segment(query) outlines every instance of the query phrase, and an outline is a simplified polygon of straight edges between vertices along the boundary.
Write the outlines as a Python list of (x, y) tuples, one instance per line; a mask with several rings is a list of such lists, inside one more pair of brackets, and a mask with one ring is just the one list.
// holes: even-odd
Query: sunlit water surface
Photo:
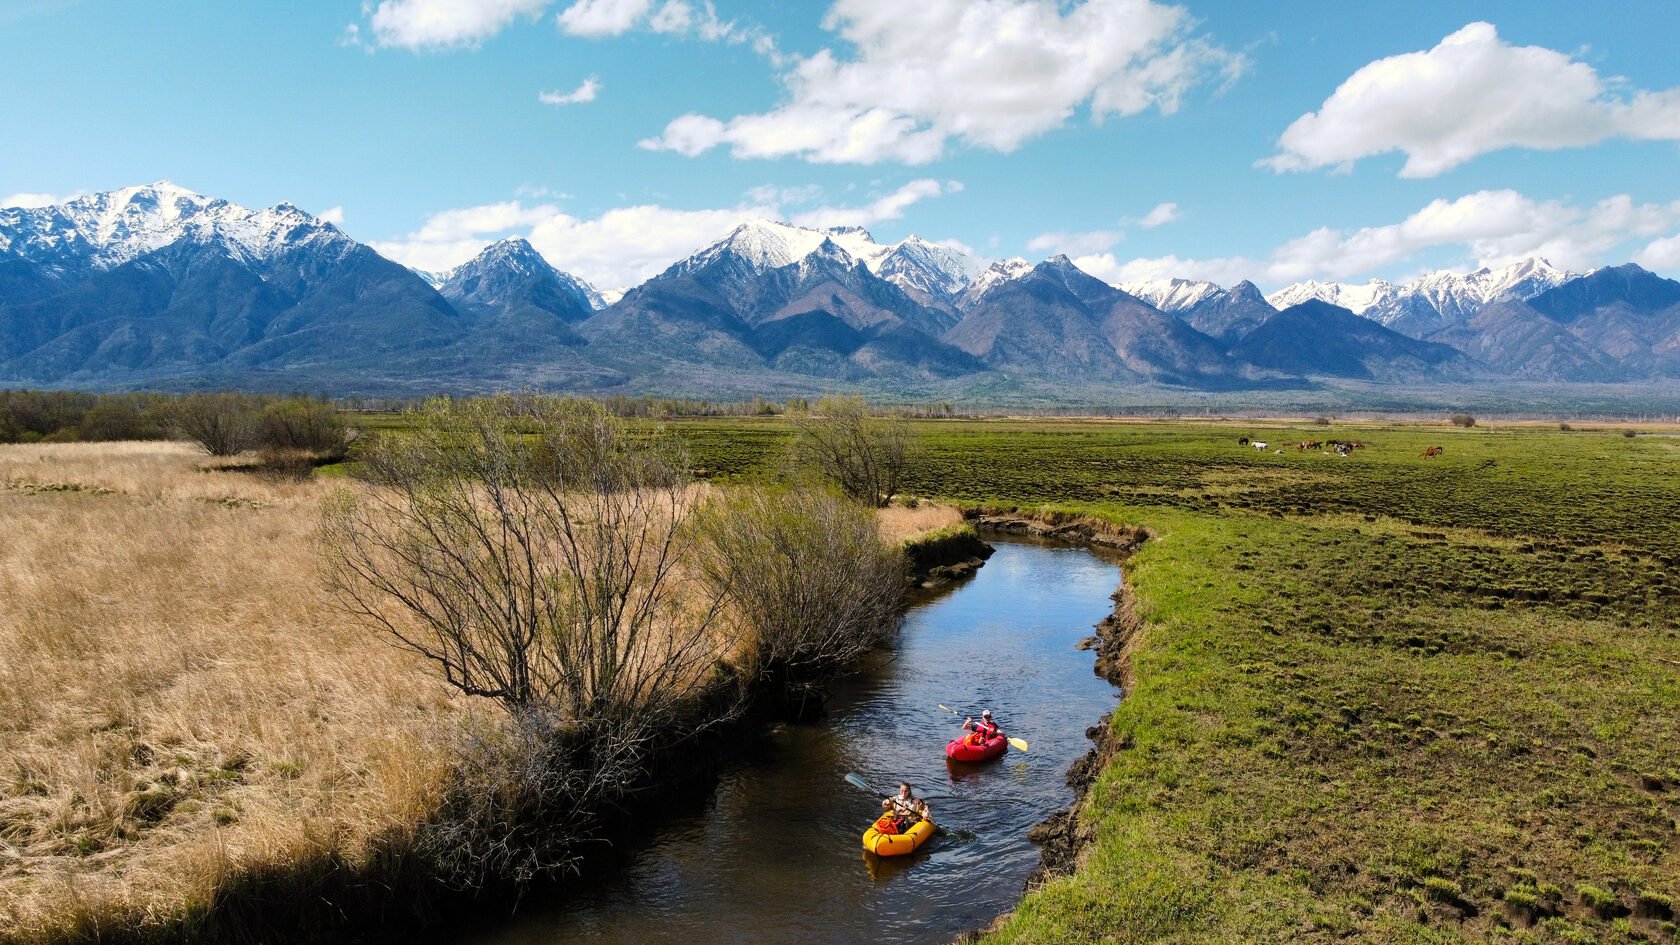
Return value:
[[(560, 902), (524, 902), (517, 916), (452, 938), (464, 945), (553, 945), (572, 943), (943, 943), (1013, 907), (1040, 854), (1027, 837), (1031, 827), (1072, 802), (1065, 771), (1089, 746), (1083, 732), (1115, 704), (1119, 691), (1092, 673), (1093, 655), (1075, 647), (1111, 609), (1118, 566), (1084, 549), (996, 541), (997, 552), (971, 580), (915, 605), (894, 650), (836, 688), (823, 722), (779, 727), (762, 746), (724, 771), (715, 794), (672, 816), (599, 881), (572, 887)], [(929, 801), (942, 832), (907, 858), (878, 859), (861, 851), (860, 834), (879, 812), (879, 797), (848, 786), (847, 772), (858, 772), (884, 794), (906, 779)], [(1028, 739), (1031, 749), (981, 766), (948, 766), (942, 750), (961, 722), (939, 710), (940, 703), (972, 713), (990, 706), (1008, 734)]]

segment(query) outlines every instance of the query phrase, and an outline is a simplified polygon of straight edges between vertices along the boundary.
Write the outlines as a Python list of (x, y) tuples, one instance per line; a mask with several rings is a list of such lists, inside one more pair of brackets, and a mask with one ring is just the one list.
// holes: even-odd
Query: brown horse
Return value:
[(1444, 447), (1439, 445), (1433, 445), (1426, 448), (1426, 450), (1422, 453), (1422, 457), (1430, 458), (1442, 455), (1444, 452)]

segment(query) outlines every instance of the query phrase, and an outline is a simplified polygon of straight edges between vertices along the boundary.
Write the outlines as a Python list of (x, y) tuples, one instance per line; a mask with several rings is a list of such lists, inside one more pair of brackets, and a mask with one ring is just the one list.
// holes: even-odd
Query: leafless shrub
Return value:
[(872, 416), (866, 401), (859, 397), (825, 397), (813, 408), (793, 416), (796, 433), (790, 457), (796, 469), (829, 481), (854, 499), (874, 507), (887, 506), (899, 490), (915, 447), (915, 433), (903, 419)]
[[(470, 695), (494, 699), (509, 712), (522, 740), (543, 745), (483, 754), (480, 778), (503, 778), (491, 793), (455, 807), (466, 818), (451, 829), (482, 833), (475, 860), (487, 869), (524, 848), (546, 822), (508, 813), (547, 810), (556, 792), (564, 793), (566, 809), (584, 810), (629, 786), (655, 738), (672, 731), (703, 688), (721, 647), (714, 634), (720, 599), (685, 583), (684, 522), (698, 500), (678, 451), (664, 438), (636, 438), (597, 404), (572, 400), (502, 397), (468, 401), (434, 400), (409, 416), (410, 431), (383, 437), (364, 455), (366, 489), (342, 491), (326, 510), (325, 537), (332, 586), (348, 608), (435, 664), (449, 684)], [(547, 865), (553, 856), (534, 847), (525, 866)], [(473, 797), (471, 770), (459, 797)], [(512, 758), (539, 759), (507, 768)]]
[(735, 620), (749, 629), (755, 663), (761, 676), (796, 687), (819, 682), (878, 644), (897, 627), (902, 611), (906, 564), (902, 552), (881, 540), (873, 512), (828, 489), (789, 489), (737, 491), (715, 498), (696, 517), (704, 581), (718, 593), (726, 594)]
[(259, 407), (252, 398), (232, 393), (188, 395), (176, 403), (172, 412), (172, 424), (182, 437), (194, 443), (211, 456), (233, 456), (257, 446), (260, 440)]

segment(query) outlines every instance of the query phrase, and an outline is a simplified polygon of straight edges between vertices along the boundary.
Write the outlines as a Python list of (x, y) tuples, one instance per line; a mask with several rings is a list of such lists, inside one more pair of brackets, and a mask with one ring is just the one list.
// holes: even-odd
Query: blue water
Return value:
[[(1064, 773), (1090, 746), (1084, 730), (1112, 708), (1120, 693), (1092, 672), (1093, 654), (1074, 648), (1111, 609), (1120, 574), (1116, 565), (1087, 550), (996, 541), (997, 552), (971, 580), (913, 606), (898, 644), (835, 689), (826, 721), (778, 727), (764, 746), (725, 771), (712, 798), (661, 827), (604, 880), (568, 890), (558, 902), (524, 902), (519, 916), (457, 939), (471, 945), (557, 945), (561, 943), (944, 943), (1012, 908), (1040, 854), (1027, 838), (1031, 827), (1072, 802)], [(930, 803), (941, 833), (911, 856), (883, 860), (861, 851), (860, 836), (898, 780), (908, 780)], [(979, 766), (950, 766), (942, 750), (961, 722), (938, 709), (939, 703), (973, 714), (989, 706), (1007, 734), (1028, 740), (1031, 750)], [(871, 781), (881, 794), (860, 792), (843, 779), (851, 771)]]

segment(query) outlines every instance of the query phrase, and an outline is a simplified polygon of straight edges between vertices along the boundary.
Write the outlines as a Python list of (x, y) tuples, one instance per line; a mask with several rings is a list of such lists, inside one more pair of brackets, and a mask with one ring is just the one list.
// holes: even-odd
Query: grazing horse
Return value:
[(1238, 441), (1239, 445), (1248, 445), (1250, 441), (1247, 436), (1241, 436)]
[(1422, 453), (1422, 457), (1435, 457), (1444, 454), (1444, 447), (1439, 445), (1433, 445), (1426, 448), (1426, 450)]
[(1268, 446), (1267, 442), (1255, 440), (1256, 441), (1251, 441), (1249, 445), (1258, 450), (1264, 451)]
[(1302, 441), (1297, 444), (1297, 450), (1303, 452), (1310, 449), (1322, 449), (1323, 443), (1319, 441)]

